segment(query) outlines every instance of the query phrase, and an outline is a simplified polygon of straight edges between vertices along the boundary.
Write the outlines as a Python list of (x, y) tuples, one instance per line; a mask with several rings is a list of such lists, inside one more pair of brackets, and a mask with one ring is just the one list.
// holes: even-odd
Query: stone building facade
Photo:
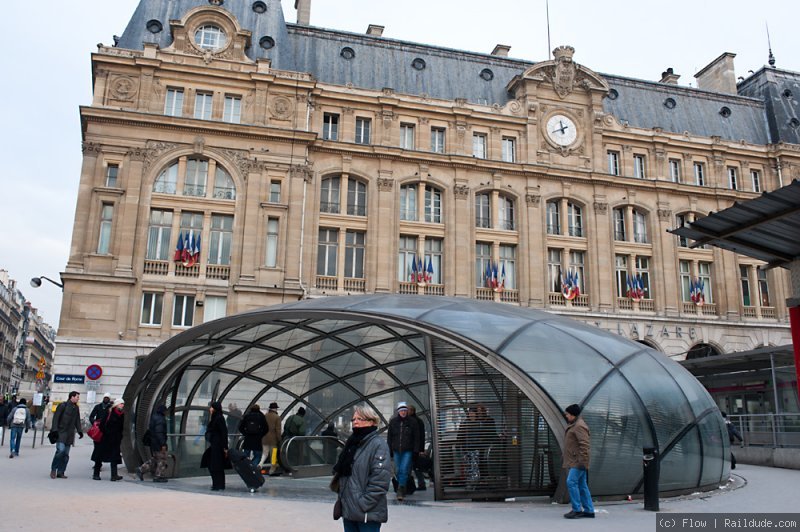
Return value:
[(90, 363), (102, 364), (105, 373), (94, 387), (121, 394), (141, 356), (184, 329), (215, 318), (301, 298), (363, 293), (395, 293), (474, 298), (547, 309), (639, 340), (675, 358), (789, 343), (787, 274), (779, 269), (762, 269), (757, 261), (718, 249), (696, 248), (665, 231), (769, 190), (800, 175), (800, 145), (794, 107), (767, 103), (796, 96), (773, 91), (798, 84), (800, 74), (766, 67), (737, 85), (732, 70), (733, 54), (723, 54), (698, 74), (698, 88), (681, 87), (669, 69), (657, 83), (598, 73), (576, 62), (580, 51), (559, 45), (550, 61), (532, 62), (508, 58), (508, 46), (498, 45), (490, 55), (386, 39), (377, 25), (362, 35), (314, 27), (308, 24), (309, 2), (298, 1), (298, 24), (285, 23), (279, 1), (142, 0), (115, 46), (100, 46), (92, 56), (93, 103), (80, 109), (83, 134), (83, 162), (70, 257), (62, 276), (64, 295), (58, 340), (58, 373), (81, 374)]

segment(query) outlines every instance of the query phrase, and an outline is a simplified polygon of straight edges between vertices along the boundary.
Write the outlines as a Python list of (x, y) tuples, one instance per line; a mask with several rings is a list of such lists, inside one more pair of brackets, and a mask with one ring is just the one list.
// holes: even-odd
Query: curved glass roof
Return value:
[[(716, 484), (728, 477), (726, 429), (715, 403), (698, 381), (677, 363), (649, 347), (575, 321), (538, 310), (470, 299), (411, 295), (367, 295), (310, 299), (244, 313), (200, 325), (171, 339), (154, 350), (137, 371), (124, 395), (129, 401), (137, 397), (137, 414), (146, 414), (167, 395), (166, 387), (188, 388), (179, 401), (181, 408), (203, 410), (209, 397), (268, 400), (280, 400), (282, 408), (303, 403), (317, 410), (310, 419), (318, 425), (365, 399), (390, 416), (397, 397), (413, 397), (426, 413), (428, 425), (433, 418), (429, 361), (438, 355), (429, 340), (441, 341), (479, 359), (496, 369), (533, 402), (561, 447), (565, 423), (561, 412), (572, 403), (580, 404), (592, 433), (592, 492), (601, 495), (636, 493), (641, 487), (642, 447), (656, 447), (661, 454), (661, 491), (686, 490)], [(184, 420), (180, 433), (192, 432)], [(179, 373), (184, 383), (173, 384)]]

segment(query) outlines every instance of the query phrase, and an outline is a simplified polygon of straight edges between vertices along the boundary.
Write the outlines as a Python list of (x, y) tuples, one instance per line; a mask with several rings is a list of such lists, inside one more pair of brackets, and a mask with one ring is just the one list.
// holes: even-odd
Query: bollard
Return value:
[(651, 511), (659, 511), (659, 487), (658, 489), (660, 470), (658, 456), (658, 449), (646, 446), (643, 450), (643, 474), (644, 496), (644, 509)]

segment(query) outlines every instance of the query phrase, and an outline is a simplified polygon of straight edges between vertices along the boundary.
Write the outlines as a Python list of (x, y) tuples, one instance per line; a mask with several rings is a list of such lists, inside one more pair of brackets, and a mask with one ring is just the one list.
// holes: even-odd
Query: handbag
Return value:
[(90, 439), (97, 443), (101, 442), (103, 435), (100, 425), (101, 421), (97, 419), (88, 430), (87, 433)]
[(52, 430), (48, 433), (47, 437), (50, 443), (52, 444), (56, 444), (59, 436), (58, 431), (54, 430)]
[(336, 520), (340, 519), (342, 516), (342, 503), (341, 498), (337, 498), (333, 508), (333, 519)]
[(340, 478), (338, 473), (336, 473), (332, 478), (329, 485), (330, 490), (336, 493), (339, 493), (339, 478)]

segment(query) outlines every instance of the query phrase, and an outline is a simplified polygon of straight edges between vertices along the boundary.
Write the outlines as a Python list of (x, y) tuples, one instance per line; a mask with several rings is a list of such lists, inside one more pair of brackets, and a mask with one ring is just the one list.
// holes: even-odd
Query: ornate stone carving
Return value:
[(595, 201), (593, 205), (595, 213), (598, 214), (603, 215), (607, 214), (608, 210), (608, 203), (603, 202), (599, 202)]
[(290, 167), (289, 172), (290, 177), (295, 178), (301, 178), (307, 182), (311, 182), (313, 177), (313, 173), (311, 167), (308, 165), (294, 165)]
[(467, 103), (467, 99), (462, 97), (458, 97), (460, 98), (455, 98), (455, 103), (457, 107), (465, 107)]
[(515, 100), (511, 100), (508, 105), (509, 111), (513, 114), (518, 115), (522, 114), (523, 110), (523, 107), (519, 100)]
[(378, 184), (378, 190), (382, 192), (390, 192), (393, 188), (394, 180), (391, 178), (378, 178), (377, 182)]
[(541, 196), (537, 194), (526, 194), (525, 198), (526, 202), (529, 206), (535, 207), (539, 207), (540, 205), (541, 200)]
[(135, 161), (143, 161), (143, 168), (145, 172), (157, 158), (168, 151), (175, 149), (179, 145), (172, 143), (149, 141), (146, 146), (146, 148), (134, 148), (128, 152), (128, 156)]
[(671, 209), (661, 208), (660, 207), (657, 211), (658, 218), (662, 221), (668, 221), (672, 219), (672, 213)]
[(249, 152), (242, 150), (223, 149), (222, 152), (233, 161), (242, 176), (246, 177), (249, 172), (258, 168), (259, 167), (258, 163), (249, 157)]
[(201, 136), (199, 136), (194, 139), (193, 147), (194, 151), (194, 153), (199, 154), (203, 154), (204, 150), (205, 143), (205, 139)]
[(662, 161), (666, 158), (666, 154), (667, 155), (665, 150), (657, 149), (655, 151), (655, 156), (657, 160)]
[(553, 50), (555, 65), (553, 77), (553, 83), (554, 89), (560, 98), (564, 98), (570, 94), (574, 87), (576, 75), (576, 68), (573, 59), (575, 49), (570, 46), (561, 46)]
[(116, 76), (111, 79), (110, 88), (111, 95), (115, 100), (124, 101), (133, 101), (138, 93), (139, 88), (137, 80), (129, 76)]
[(429, 118), (424, 116), (419, 118), (419, 124), (422, 125), (427, 125), (429, 122)]
[(284, 96), (276, 96), (271, 102), (269, 107), (272, 116), (277, 119), (282, 120), (289, 120), (293, 111), (293, 105), (290, 99)]
[(395, 93), (394, 89), (389, 87), (386, 87), (382, 89), (382, 93), (385, 95), (389, 96), (393, 96)]
[(456, 121), (455, 124), (456, 132), (459, 139), (463, 141), (463, 140), (465, 136), (468, 125), (466, 122), (460, 121)]
[(345, 115), (351, 115), (354, 113), (354, 109), (351, 107), (343, 107), (342, 109), (342, 113)]
[(395, 116), (393, 111), (389, 109), (383, 109), (381, 113), (383, 124), (385, 129), (388, 129), (392, 127), (393, 119), (394, 121)]
[(99, 144), (88, 142), (83, 142), (82, 147), (82, 153), (86, 156), (97, 156), (101, 152), (101, 148)]
[(454, 194), (456, 199), (467, 199), (469, 196), (469, 186), (461, 184), (456, 184), (454, 187)]

